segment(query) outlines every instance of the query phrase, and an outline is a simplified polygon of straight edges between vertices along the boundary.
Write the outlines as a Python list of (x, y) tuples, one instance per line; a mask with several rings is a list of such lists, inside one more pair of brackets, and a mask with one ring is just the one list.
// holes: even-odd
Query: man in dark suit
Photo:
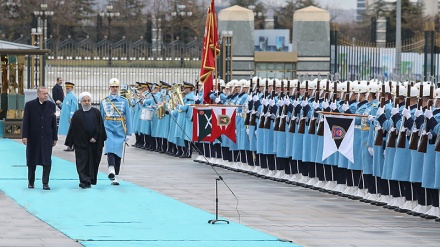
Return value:
[(37, 90), (37, 98), (26, 103), (24, 110), (24, 114), (22, 128), (22, 141), (26, 146), (26, 157), (28, 169), (28, 188), (34, 188), (36, 166), (39, 165), (43, 166), (43, 172), (42, 181), (44, 190), (50, 190), (49, 184), (49, 178), (51, 167), (52, 148), (56, 145), (58, 139), (57, 132), (56, 115), (55, 117), (56, 108), (55, 104), (49, 101), (48, 98), (49, 97), (47, 88), (43, 87), (39, 87)]
[(61, 77), (58, 77), (57, 80), (57, 82), (52, 89), (52, 97), (56, 105), (61, 109), (63, 100), (64, 100), (64, 94), (62, 86), (61, 86), (63, 81)]

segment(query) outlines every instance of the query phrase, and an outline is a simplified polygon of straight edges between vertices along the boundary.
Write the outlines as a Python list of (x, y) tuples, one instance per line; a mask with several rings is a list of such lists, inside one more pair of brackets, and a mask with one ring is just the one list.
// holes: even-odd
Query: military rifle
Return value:
[[(374, 145), (379, 146), (383, 146), (383, 142), (384, 132), (383, 128), (381, 128), (377, 130), (377, 132), (376, 137)], [(386, 85), (384, 84), (382, 84), (382, 89), (380, 107), (384, 108), (385, 110), (385, 91)]]
[[(398, 148), (405, 148), (406, 144), (406, 131), (404, 127), (405, 118), (406, 117), (402, 116), (401, 127), (399, 133), (397, 145)], [(407, 89), (407, 97), (405, 103), (405, 108), (408, 109), (410, 108), (410, 98), (411, 88), (410, 84), (408, 84)]]
[[(394, 130), (390, 132), (389, 138), (387, 143), (387, 147), (394, 148), (396, 147), (397, 131), (398, 130)], [(394, 108), (399, 108), (398, 97), (399, 99), (399, 84), (396, 84), (396, 93), (394, 103)], [(396, 127), (394, 122), (394, 128)]]
[[(327, 101), (329, 101), (330, 93), (330, 89), (329, 91), (330, 83), (328, 79), (327, 81), (326, 88), (324, 98), (324, 102)], [(318, 129), (317, 134), (319, 136), (323, 136), (324, 132), (324, 123), (323, 121), (319, 121), (318, 125)], [(336, 93), (337, 83), (335, 80), (334, 85), (334, 97), (336, 97)], [(325, 109), (322, 109), (322, 111), (325, 111)], [(325, 116), (321, 115), (322, 118)]]
[[(271, 116), (269, 116), (265, 118), (264, 127), (266, 129), (270, 129), (270, 125), (272, 118), (271, 120)], [(275, 90), (273, 89), (271, 93), (271, 100), (275, 100)], [(274, 107), (269, 105), (267, 112), (270, 113), (271, 113), (272, 107)]]
[[(244, 121), (244, 125), (247, 126), (250, 124), (250, 117), (251, 113), (250, 113), (252, 106), (253, 108), (252, 98), (252, 91), (253, 87), (252, 82), (252, 76), (250, 79), (250, 85), (248, 95), (250, 95), (251, 96), (251, 100), (249, 103), (249, 101), (247, 102), (248, 106), (247, 109), (248, 111), (246, 114), (245, 120)], [(250, 108), (249, 106), (250, 104), (251, 106)]]
[[(420, 138), (420, 142), (417, 151), (420, 152), (425, 153), (427, 152), (428, 138), (428, 134), (429, 130), (428, 123), (429, 119), (425, 118), (425, 135), (422, 135)], [(434, 85), (431, 85), (430, 90), (430, 98), (428, 102), (427, 109), (432, 110), (432, 106), (434, 102), (434, 96), (433, 98), (434, 90)], [(435, 147), (435, 151), (440, 151), (440, 147), (438, 141)]]
[[(265, 118), (265, 114), (268, 110), (268, 106), (263, 106), (263, 111), (260, 117), (259, 128), (264, 128)], [(268, 95), (268, 80), (266, 80), (264, 96), (263, 95), (263, 99), (267, 99), (266, 98)]]
[[(292, 114), (291, 119), (289, 125), (289, 133), (295, 133), (296, 131), (296, 121), (295, 110), (294, 108)], [(301, 83), (298, 79), (296, 93), (295, 98), (296, 102), (297, 100), (299, 105), (300, 91), (300, 85)]]
[[(303, 117), (305, 118), (300, 118), (300, 120), (298, 129), (298, 133), (300, 134), (304, 134), (305, 132), (305, 124), (306, 126), (305, 119), (306, 121), (305, 117), (308, 117), (306, 116)], [(308, 80), (306, 80), (305, 85), (306, 83), (305, 87), (306, 87), (303, 100), (307, 102), (308, 104)], [(304, 111), (303, 112), (304, 114)]]
[[(284, 109), (284, 105), (283, 104), (283, 108), (278, 110), (278, 113), (276, 118), (274, 122), (274, 131), (279, 131), (279, 127), (281, 115), (282, 113), (282, 109)], [(285, 100), (283, 99), (284, 95), (284, 80), (282, 80), (281, 83), (281, 89), (280, 94), (278, 99), (279, 101), (281, 100)]]
[[(288, 106), (287, 104), (284, 104), (282, 110), (282, 116), (284, 116), (280, 121), (279, 131), (284, 132), (285, 132), (286, 128), (286, 121)], [(290, 80), (288, 80), (287, 83), (287, 87), (286, 98), (289, 99), (290, 99)]]
[[(418, 148), (418, 143), (420, 136), (420, 130), (412, 131), (409, 143), (409, 149), (412, 150), (417, 150)], [(423, 106), (423, 85), (421, 82), (420, 87), (419, 96), (418, 100), (417, 107), (418, 110), (422, 110)]]
[[(257, 117), (256, 113), (252, 114), (251, 113), (250, 122), (249, 124), (252, 126), (256, 126), (256, 121)], [(259, 96), (259, 78), (257, 78), (256, 91), (255, 95)], [(257, 109), (255, 107), (255, 103), (254, 101), (253, 106), (254, 110), (256, 111)]]
[[(311, 118), (309, 125), (308, 134), (314, 135), (316, 132), (316, 122), (317, 118), (315, 118), (316, 117), (312, 116), (312, 120)], [(317, 83), (317, 88), (315, 93), (314, 98), (315, 103), (319, 103), (320, 84), (320, 80), (318, 80)], [(315, 114), (313, 108), (313, 115), (314, 115)]]

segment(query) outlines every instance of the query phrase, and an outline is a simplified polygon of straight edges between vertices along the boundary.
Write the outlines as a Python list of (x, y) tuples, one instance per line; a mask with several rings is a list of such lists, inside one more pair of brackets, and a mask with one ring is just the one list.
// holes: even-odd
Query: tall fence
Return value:
[(62, 77), (64, 81), (75, 82), (75, 92), (88, 91), (95, 95), (96, 100), (108, 94), (108, 82), (110, 78), (116, 77), (124, 84), (131, 85), (138, 81), (145, 82), (155, 82), (164, 81), (172, 83), (186, 81), (194, 83), (199, 78), (202, 43), (197, 40), (187, 44), (177, 41), (168, 44), (160, 43), (150, 43), (143, 39), (130, 43), (123, 39), (117, 42), (113, 43), (108, 40), (103, 40), (97, 43), (91, 41), (87, 39), (78, 42), (70, 38), (60, 41), (48, 39), (45, 43), (45, 47), (50, 50), (44, 68), (44, 79), (46, 86), (50, 89), (55, 83), (57, 77)]
[(388, 44), (384, 47), (377, 47), (375, 43), (363, 42), (344, 36), (339, 36), (337, 40), (337, 45), (332, 45), (331, 73), (339, 73), (341, 80), (366, 80), (381, 76), (388, 80), (398, 76), (403, 77), (409, 77), (416, 80), (430, 80), (433, 78), (437, 83), (439, 76), (438, 66), (440, 63), (440, 56), (439, 52), (440, 42), (440, 36), (433, 36), (432, 43), (427, 38), (427, 34), (417, 36), (413, 38), (402, 42), (400, 69), (396, 69), (396, 49), (395, 44)]

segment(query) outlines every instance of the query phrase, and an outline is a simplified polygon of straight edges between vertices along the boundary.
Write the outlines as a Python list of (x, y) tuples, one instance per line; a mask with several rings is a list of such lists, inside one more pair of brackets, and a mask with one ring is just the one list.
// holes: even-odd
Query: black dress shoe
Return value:
[(48, 184), (43, 184), (43, 190), (50, 190), (50, 188)]
[(87, 188), (85, 187), (87, 186), (83, 183), (79, 183), (79, 187), (83, 189)]
[(31, 189), (35, 188), (34, 187), (34, 185), (32, 184), (28, 184), (28, 188)]
[(69, 152), (74, 151), (74, 148), (72, 147), (68, 147), (62, 151), (66, 151)]

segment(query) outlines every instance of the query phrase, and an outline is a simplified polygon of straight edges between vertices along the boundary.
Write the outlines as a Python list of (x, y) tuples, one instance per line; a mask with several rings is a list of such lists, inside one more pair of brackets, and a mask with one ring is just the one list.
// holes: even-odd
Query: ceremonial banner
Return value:
[(193, 108), (193, 136), (192, 140), (197, 142), (200, 141), (205, 141), (212, 142), (211, 140), (212, 124), (212, 112), (211, 108), (207, 107), (209, 108)]
[(193, 109), (193, 141), (203, 141), (212, 142), (216, 139), (223, 135), (227, 136), (230, 139), (235, 143), (236, 141), (235, 127), (236, 116), (236, 107), (198, 107)]
[(235, 143), (236, 143), (236, 107), (213, 107), (213, 123), (212, 134), (212, 136), (213, 140), (214, 140), (222, 135), (225, 135)]
[(213, 77), (212, 73), (216, 68), (215, 64), (217, 56), (220, 54), (220, 49), (218, 39), (218, 30), (216, 20), (216, 13), (215, 9), (214, 0), (211, 0), (211, 4), (209, 8), (208, 8), (206, 21), (205, 28), (204, 40), (202, 52), (202, 63), (200, 73), (200, 80), (203, 84), (203, 99), (205, 103), (209, 103), (211, 101), (208, 95), (213, 89)]
[(353, 151), (354, 133), (354, 117), (346, 116), (324, 116), (324, 142), (323, 149), (322, 160), (324, 160), (331, 155), (337, 151), (346, 157), (350, 162), (354, 163)]

